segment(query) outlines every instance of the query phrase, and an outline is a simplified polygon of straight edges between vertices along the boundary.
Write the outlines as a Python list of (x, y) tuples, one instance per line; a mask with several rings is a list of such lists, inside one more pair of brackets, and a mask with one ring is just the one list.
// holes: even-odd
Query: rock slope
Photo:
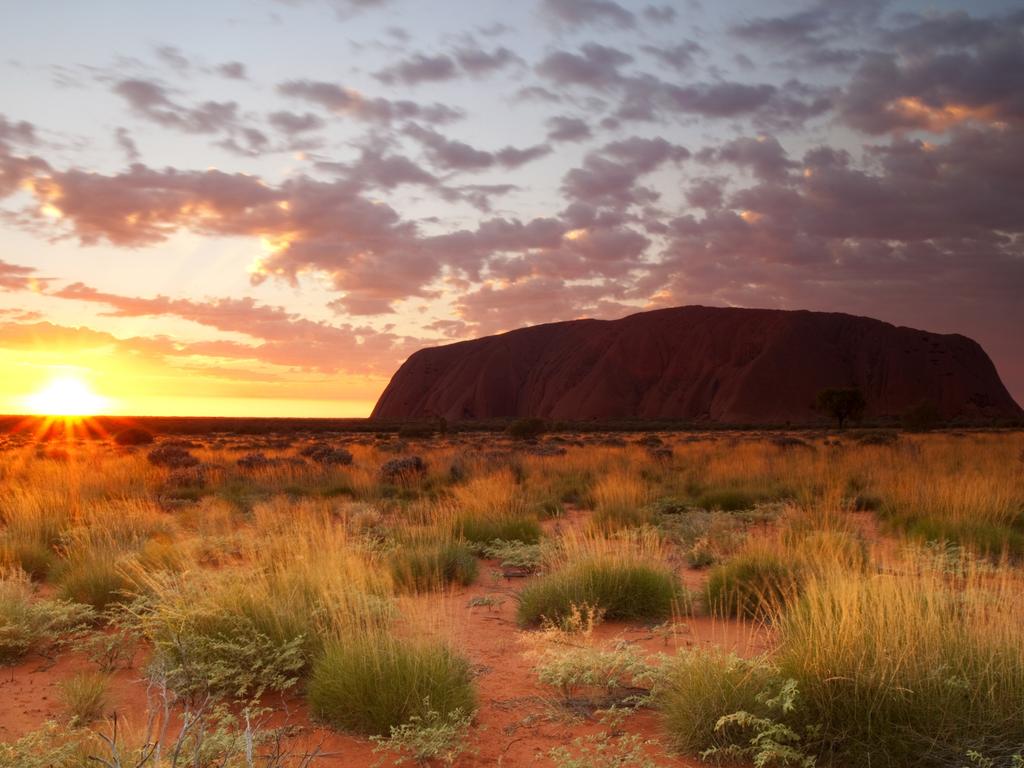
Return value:
[(1003, 385), (991, 360), (978, 344), (965, 336), (936, 334), (840, 313), (689, 306), (640, 313), (612, 321), (585, 319), (540, 325), (415, 352), (397, 371), (375, 407), (371, 417), (393, 419), (444, 417), (453, 420), (532, 416), (569, 421), (628, 419), (700, 421), (729, 424), (819, 423), (824, 417), (814, 409), (816, 393), (825, 387), (859, 387), (867, 397), (867, 418), (895, 417), (922, 401), (932, 401), (945, 419), (1019, 418), (1021, 411)]

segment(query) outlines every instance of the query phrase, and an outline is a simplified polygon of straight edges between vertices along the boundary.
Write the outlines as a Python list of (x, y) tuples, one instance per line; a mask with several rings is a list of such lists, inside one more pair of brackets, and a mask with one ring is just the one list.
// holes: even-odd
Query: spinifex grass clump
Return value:
[[(927, 451), (936, 455), (926, 466), (927, 477), (915, 476), (891, 476), (882, 482), (880, 515), (893, 525), (920, 539), (955, 542), (997, 558), (1005, 552), (1016, 558), (1024, 557), (1024, 474), (1014, 468), (1012, 457), (1007, 456), (1001, 465), (994, 456), (989, 456), (992, 466), (964, 466), (965, 458), (944, 456), (933, 448)], [(948, 471), (935, 472), (948, 463)]]
[(397, 589), (408, 592), (422, 592), (438, 589), (451, 584), (468, 585), (475, 580), (478, 570), (477, 558), (465, 543), (441, 538), (403, 542), (389, 554), (388, 564), (392, 579)]
[(634, 472), (622, 471), (614, 471), (599, 479), (594, 487), (593, 494), (596, 504), (593, 522), (597, 527), (607, 530), (615, 530), (619, 528), (651, 524), (656, 516), (649, 506), (651, 492), (643, 478)]
[(763, 708), (757, 700), (758, 695), (767, 687), (774, 673), (770, 665), (762, 659), (747, 660), (719, 650), (694, 649), (682, 652), (671, 661), (665, 670), (655, 702), (662, 716), (666, 738), (672, 748), (685, 754), (697, 754), (707, 749), (727, 747), (730, 743), (728, 736), (714, 728), (721, 717), (740, 711), (760, 713)]
[(684, 597), (684, 593), (672, 569), (666, 565), (657, 538), (651, 533), (643, 531), (631, 537), (614, 538), (566, 536), (560, 551), (552, 558), (552, 572), (531, 583), (522, 591), (517, 616), (523, 626), (547, 620), (558, 623), (583, 606), (600, 611), (609, 619), (638, 619), (663, 618), (670, 615)]
[(912, 561), (902, 576), (849, 576), (809, 581), (800, 600), (779, 617), (780, 645), (776, 659), (783, 677), (795, 680), (809, 722), (822, 726), (822, 750), (836, 754), (838, 763), (852, 767), (960, 765), (969, 749), (996, 757), (1022, 751), (1024, 737), (1024, 582), (1009, 569), (995, 574), (965, 562), (961, 578), (953, 579)]
[(708, 609), (712, 614), (737, 617), (763, 618), (777, 607), (789, 601), (796, 593), (801, 575), (801, 565), (784, 552), (779, 552), (764, 546), (749, 547), (723, 564), (715, 566), (710, 573), (705, 590), (705, 598)]
[(476, 708), (476, 698), (468, 662), (443, 643), (429, 640), (404, 640), (387, 633), (364, 633), (331, 641), (314, 662), (307, 689), (310, 706), (315, 717), (338, 729), (368, 735), (384, 735), (413, 718), (429, 718), (432, 712), (446, 717), (453, 713), (470, 713)]
[(445, 516), (449, 518), (453, 535), (471, 543), (486, 544), (497, 539), (535, 543), (540, 539), (541, 531), (537, 516), (531, 508), (526, 495), (510, 471), (502, 471), (471, 480), (463, 485), (453, 487), (454, 508), (446, 511)]
[(67, 495), (58, 490), (44, 490), (40, 488), (11, 488), (5, 490), (3, 499), (0, 499), (0, 522), (2, 526), (0, 533), (0, 567), (17, 567), (36, 580), (42, 580), (50, 574), (57, 560), (56, 549), (71, 524), (71, 504)]
[[(694, 752), (715, 748), (749, 756), (759, 733), (783, 734), (801, 755), (839, 766), (882, 768), (968, 765), (967, 753), (978, 752), (985, 765), (1008, 765), (1024, 743), (1024, 629), (1020, 619), (1024, 598), (1020, 575), (1009, 569), (981, 569), (972, 560), (961, 563), (954, 576), (916, 558), (894, 565), (897, 575), (836, 570), (809, 576), (799, 598), (772, 616), (778, 645), (767, 657), (746, 662), (719, 652), (703, 654), (684, 653), (670, 671), (658, 702), (670, 741), (679, 750)], [(779, 692), (786, 691), (788, 706), (778, 708)], [(715, 727), (726, 716), (733, 728)]]

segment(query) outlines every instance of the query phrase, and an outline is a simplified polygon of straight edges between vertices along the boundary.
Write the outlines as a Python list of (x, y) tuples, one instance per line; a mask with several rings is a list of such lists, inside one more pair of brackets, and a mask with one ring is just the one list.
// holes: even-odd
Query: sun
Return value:
[(61, 416), (90, 416), (102, 412), (108, 405), (107, 399), (93, 392), (85, 382), (78, 378), (66, 376), (52, 379), (43, 389), (25, 398), (25, 403), (31, 412), (38, 415)]

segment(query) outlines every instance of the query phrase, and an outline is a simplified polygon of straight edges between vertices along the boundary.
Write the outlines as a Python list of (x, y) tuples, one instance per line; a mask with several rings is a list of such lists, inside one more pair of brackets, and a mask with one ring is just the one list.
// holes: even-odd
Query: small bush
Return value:
[(513, 438), (519, 440), (524, 440), (535, 439), (546, 432), (546, 425), (543, 419), (532, 417), (514, 420), (507, 428), (508, 434)]
[(471, 543), (486, 544), (499, 540), (513, 540), (533, 545), (539, 540), (542, 532), (539, 522), (535, 517), (528, 515), (518, 515), (510, 514), (491, 517), (484, 514), (465, 514), (457, 518), (453, 526), (453, 533)]
[(938, 407), (932, 401), (924, 401), (906, 410), (901, 417), (901, 426), (908, 431), (919, 432), (928, 431), (936, 428), (941, 422), (942, 418)]
[(147, 456), (148, 461), (152, 464), (170, 469), (185, 469), (199, 465), (199, 460), (185, 448), (174, 444), (163, 444), (151, 450)]
[(739, 488), (721, 488), (708, 490), (699, 495), (694, 502), (696, 506), (703, 509), (730, 512), (734, 512), (752, 509), (757, 505), (779, 497), (765, 492)]
[(87, 606), (52, 600), (34, 600), (31, 589), (24, 581), (11, 579), (0, 581), (0, 664), (13, 664), (32, 650), (44, 652), (52, 647), (73, 641), (95, 617), (93, 610)]
[(670, 615), (674, 605), (682, 596), (681, 588), (674, 574), (666, 568), (638, 562), (617, 562), (595, 559), (576, 563), (541, 578), (527, 586), (520, 595), (518, 618), (521, 625), (536, 624), (546, 619), (556, 623), (568, 616), (576, 606), (587, 605), (603, 611), (606, 618), (627, 620), (664, 618)]
[(389, 568), (396, 587), (400, 590), (410, 592), (422, 592), (437, 589), (450, 584), (467, 585), (475, 580), (478, 570), (477, 560), (468, 546), (461, 542), (428, 542), (402, 543), (389, 557)]
[(660, 668), (648, 660), (636, 646), (623, 642), (619, 642), (608, 648), (585, 646), (568, 649), (549, 649), (540, 659), (536, 668), (539, 681), (558, 690), (564, 705), (592, 710), (614, 707), (639, 707), (647, 704), (652, 689), (660, 677)]
[(526, 572), (534, 572), (540, 569), (543, 559), (543, 553), (542, 546), (538, 544), (529, 544), (516, 540), (508, 541), (496, 539), (483, 546), (481, 552), (484, 557), (499, 560), (501, 567), (519, 569)]
[(139, 427), (129, 427), (117, 433), (114, 438), (114, 442), (118, 445), (123, 446), (132, 446), (147, 445), (154, 442), (154, 436), (150, 431)]
[(422, 767), (440, 759), (450, 766), (468, 749), (467, 738), (474, 714), (456, 709), (445, 716), (431, 708), (429, 700), (425, 700), (426, 716), (412, 715), (407, 723), (397, 726), (392, 726), (388, 738), (377, 736), (371, 738), (378, 745), (375, 751), (400, 753), (394, 764), (402, 764), (409, 758)]
[(408, 484), (413, 482), (425, 475), (427, 468), (426, 462), (420, 456), (408, 456), (389, 460), (380, 467), (379, 474), (381, 482), (393, 484)]
[(71, 716), (72, 725), (86, 725), (98, 719), (103, 715), (108, 703), (109, 691), (109, 680), (106, 675), (95, 672), (80, 672), (59, 683), (60, 698), (65, 708)]
[(739, 554), (728, 561), (713, 568), (707, 582), (705, 593), (708, 608), (714, 614), (738, 617), (765, 618), (771, 611), (788, 601), (795, 591), (798, 578), (798, 568), (790, 558), (765, 548), (755, 548)]
[(284, 637), (270, 636), (267, 624), (276, 625), (274, 617), (253, 617), (248, 613), (269, 610), (267, 606), (239, 603), (231, 612), (218, 610), (216, 604), (161, 604), (151, 613), (143, 616), (141, 624), (144, 637), (152, 642), (154, 650), (149, 672), (151, 677), (163, 680), (176, 695), (188, 700), (200, 700), (206, 696), (238, 700), (256, 700), (266, 692), (287, 690), (296, 683), (299, 674), (308, 664), (306, 636), (285, 631)]
[(445, 645), (433, 643), (401, 641), (393, 637), (369, 635), (360, 637), (340, 639), (329, 644), (313, 664), (308, 686), (308, 699), (314, 716), (337, 729), (368, 735), (384, 735), (417, 717), (425, 720), (433, 710), (445, 719), (457, 712), (465, 714), (475, 711), (476, 697), (472, 683), (469, 663)]
[(335, 465), (340, 466), (345, 466), (353, 464), (353, 456), (347, 449), (320, 444), (313, 444), (301, 450), (300, 455), (310, 459), (315, 462), (322, 465), (329, 466)]

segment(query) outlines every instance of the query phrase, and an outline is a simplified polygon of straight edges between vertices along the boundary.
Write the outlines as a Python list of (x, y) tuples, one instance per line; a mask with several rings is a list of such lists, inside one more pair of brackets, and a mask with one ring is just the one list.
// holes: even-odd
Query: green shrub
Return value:
[(535, 572), (542, 566), (543, 552), (541, 544), (528, 544), (517, 540), (507, 541), (500, 539), (496, 539), (481, 548), (481, 554), (488, 558), (499, 560), (501, 568), (514, 568), (529, 572)]
[(74, 641), (96, 616), (90, 607), (57, 600), (34, 600), (31, 589), (26, 583), (18, 580), (2, 580), (0, 584), (0, 664), (13, 664), (32, 650), (45, 651), (49, 647)]
[(674, 574), (667, 568), (640, 563), (618, 562), (594, 559), (581, 561), (542, 577), (530, 584), (521, 592), (517, 616), (521, 625), (537, 624), (544, 619), (557, 623), (571, 614), (574, 608), (585, 605), (602, 611), (607, 619), (646, 619), (663, 618), (671, 614), (674, 604), (681, 599), (683, 593)]
[(421, 592), (433, 590), (450, 584), (467, 585), (474, 581), (478, 572), (477, 559), (466, 544), (458, 542), (426, 542), (404, 543), (391, 553), (388, 561), (391, 574), (397, 589), (409, 592)]
[(457, 518), (453, 526), (453, 534), (471, 543), (488, 544), (497, 540), (515, 540), (529, 544), (536, 543), (540, 538), (542, 531), (536, 516), (523, 514), (463, 514)]
[(705, 597), (709, 611), (718, 615), (753, 618), (763, 618), (788, 600), (794, 592), (799, 579), (799, 569), (792, 559), (764, 547), (745, 551), (711, 570), (705, 589)]
[(507, 431), (512, 438), (523, 440), (537, 438), (546, 431), (546, 424), (541, 418), (529, 417), (516, 420), (509, 424)]
[(402, 641), (390, 636), (370, 634), (366, 636), (342, 639), (329, 643), (313, 665), (307, 689), (310, 706), (315, 717), (338, 729), (368, 735), (383, 735), (417, 717), (428, 718), (433, 711), (446, 718), (457, 712), (465, 714), (475, 711), (476, 698), (471, 678), (469, 663), (445, 645), (436, 643)]
[(719, 488), (706, 490), (695, 499), (695, 506), (708, 510), (718, 510), (728, 512), (736, 512), (754, 508), (756, 505), (777, 499), (785, 495), (782, 491), (771, 493), (764, 491), (741, 488)]
[(661, 677), (659, 666), (651, 663), (636, 645), (621, 641), (607, 648), (584, 646), (567, 649), (549, 649), (540, 659), (536, 668), (539, 681), (558, 690), (564, 703), (578, 708), (582, 706), (592, 709), (615, 707), (639, 707), (647, 704), (652, 688)]
[(425, 700), (426, 716), (412, 715), (407, 723), (391, 727), (389, 737), (376, 736), (371, 739), (378, 745), (374, 751), (399, 753), (399, 757), (394, 761), (396, 765), (405, 763), (408, 758), (418, 765), (425, 766), (440, 760), (450, 766), (468, 749), (467, 738), (473, 717), (473, 713), (464, 713), (458, 709), (444, 715), (431, 708), (429, 700)]

